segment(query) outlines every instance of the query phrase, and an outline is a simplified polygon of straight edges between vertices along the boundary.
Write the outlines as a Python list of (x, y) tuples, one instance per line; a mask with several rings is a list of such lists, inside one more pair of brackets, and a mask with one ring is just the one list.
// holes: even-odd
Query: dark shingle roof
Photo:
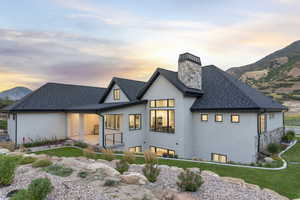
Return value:
[(106, 88), (101, 88), (84, 86), (63, 84), (53, 83), (47, 83), (35, 91), (28, 95), (23, 98), (14, 104), (5, 108), (4, 110), (9, 111), (52, 111), (63, 110), (68, 107), (84, 105), (91, 104), (96, 104), (99, 100), (103, 94)]
[(133, 101), (137, 99), (137, 94), (140, 89), (143, 88), (146, 83), (144, 82), (133, 80), (126, 79), (114, 77), (111, 81), (109, 85), (101, 99), (100, 98), (100, 103), (103, 103), (114, 85), (116, 83), (125, 94), (130, 101)]
[(191, 108), (192, 111), (203, 110), (218, 110), (222, 109), (251, 110), (283, 110), (287, 109), (286, 107), (273, 100), (272, 98), (266, 96), (255, 89), (246, 84), (239, 80), (238, 80), (222, 70), (214, 66), (206, 66), (202, 68), (202, 87), (204, 93), (202, 97), (197, 99), (194, 103)]
[(198, 89), (195, 89), (187, 87), (180, 81), (178, 77), (178, 73), (160, 68), (158, 68), (154, 73), (146, 84), (139, 92), (137, 98), (142, 98), (142, 97), (146, 92), (148, 89), (157, 78), (160, 74), (161, 75), (164, 77), (171, 83), (180, 91), (186, 96), (194, 96), (198, 97), (202, 95), (203, 93), (203, 91)]

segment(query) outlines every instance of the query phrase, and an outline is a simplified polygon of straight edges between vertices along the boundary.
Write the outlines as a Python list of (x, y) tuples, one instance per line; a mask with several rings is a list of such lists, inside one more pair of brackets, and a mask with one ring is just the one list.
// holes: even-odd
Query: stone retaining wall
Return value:
[(281, 139), (281, 138), (284, 134), (284, 127), (279, 127), (281, 128), (278, 128), (260, 135), (260, 151), (262, 151), (266, 149), (268, 144), (273, 143), (280, 143)]

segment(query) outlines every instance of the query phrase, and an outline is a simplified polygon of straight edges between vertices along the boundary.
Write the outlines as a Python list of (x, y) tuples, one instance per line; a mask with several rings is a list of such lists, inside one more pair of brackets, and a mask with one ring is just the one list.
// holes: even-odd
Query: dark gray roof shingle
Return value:
[(86, 86), (73, 85), (53, 83), (47, 83), (35, 91), (28, 95), (23, 98), (14, 104), (5, 108), (4, 110), (11, 111), (28, 111), (28, 110), (32, 111), (36, 110), (43, 111), (52, 111), (63, 110), (68, 107), (84, 105), (91, 104), (96, 104), (99, 100), (103, 94), (105, 90), (105, 88), (92, 87)]
[(100, 100), (100, 103), (103, 103), (114, 85), (116, 83), (125, 94), (130, 101), (133, 101), (137, 99), (137, 94), (140, 89), (143, 88), (146, 83), (141, 81), (132, 80), (121, 78), (114, 77), (111, 81), (109, 85), (104, 94)]

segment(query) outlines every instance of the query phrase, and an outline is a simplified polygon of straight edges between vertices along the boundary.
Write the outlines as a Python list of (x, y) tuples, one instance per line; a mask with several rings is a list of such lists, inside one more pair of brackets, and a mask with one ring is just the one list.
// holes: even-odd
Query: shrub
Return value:
[(135, 163), (136, 157), (134, 153), (132, 152), (126, 151), (124, 154), (124, 155), (123, 159), (130, 164), (131, 164)]
[(76, 146), (82, 148), (87, 148), (88, 146), (86, 143), (78, 141), (77, 140), (74, 144), (74, 146)]
[(129, 165), (126, 160), (123, 159), (119, 161), (116, 163), (116, 170), (120, 172), (122, 174), (127, 171), (128, 171), (129, 167)]
[(35, 147), (39, 146), (56, 145), (61, 143), (65, 141), (65, 139), (58, 139), (55, 137), (54, 137), (50, 139), (48, 138), (42, 138), (35, 140), (33, 140), (29, 138), (30, 142), (26, 142), (25, 139), (24, 137), (23, 139), (23, 144), (22, 146), (26, 148)]
[(268, 144), (267, 148), (268, 152), (272, 154), (276, 154), (280, 152), (280, 145), (276, 143), (271, 143), (269, 144)]
[(286, 135), (288, 135), (292, 137), (293, 138), (295, 138), (295, 132), (292, 130), (290, 130), (286, 132)]
[(153, 183), (156, 182), (158, 175), (159, 177), (160, 171), (160, 170), (157, 165), (151, 164), (146, 164), (143, 169), (143, 173), (148, 180), (148, 181)]
[(112, 187), (110, 186), (115, 186), (119, 184), (119, 180), (117, 179), (111, 178), (109, 178), (105, 180), (104, 185), (105, 186)]
[(20, 162), (19, 164), (22, 165), (24, 165), (32, 163), (36, 161), (38, 159), (34, 157), (26, 156), (28, 157), (23, 157)]
[(30, 196), (29, 195), (27, 190), (25, 189), (21, 189), (23, 190), (20, 190), (11, 197), (10, 200), (31, 200)]
[(203, 183), (202, 178), (199, 174), (186, 169), (185, 171), (180, 173), (178, 177), (178, 181), (177, 184), (181, 191), (185, 191), (194, 192), (198, 190), (199, 188)]
[(44, 168), (44, 171), (53, 175), (64, 177), (70, 176), (72, 174), (73, 170), (73, 169), (65, 167), (64, 166), (55, 164), (56, 165), (47, 166), (49, 167)]
[(0, 156), (0, 186), (3, 186), (10, 185), (13, 181), (15, 174), (15, 170), (17, 166), (17, 164), (16, 160), (13, 159), (13, 157), (7, 156)]
[(51, 182), (48, 178), (39, 178), (34, 180), (33, 180), (29, 186), (28, 187), (28, 193), (31, 198), (31, 200), (44, 200), (47, 196), (52, 190), (53, 188)]
[(40, 160), (35, 161), (32, 165), (32, 167), (36, 168), (43, 167), (47, 167), (53, 164), (52, 163), (50, 160), (46, 159), (42, 159)]
[(157, 164), (157, 157), (154, 153), (149, 151), (145, 151), (144, 154), (144, 159), (146, 164)]
[(114, 160), (115, 156), (113, 151), (111, 150), (113, 149), (108, 148), (106, 149), (102, 149), (103, 156), (105, 160), (110, 161)]
[(84, 171), (81, 171), (76, 175), (81, 178), (86, 178), (88, 176), (88, 172)]
[(85, 148), (83, 151), (83, 156), (84, 156), (91, 159), (96, 159), (97, 157), (97, 155), (95, 151), (92, 150), (94, 149), (89, 148)]

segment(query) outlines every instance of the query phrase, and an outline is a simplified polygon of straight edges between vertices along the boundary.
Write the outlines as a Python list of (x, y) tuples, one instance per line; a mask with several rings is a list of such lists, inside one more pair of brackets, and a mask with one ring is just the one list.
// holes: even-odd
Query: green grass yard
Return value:
[[(275, 171), (244, 168), (238, 167), (222, 166), (210, 164), (197, 163), (193, 162), (174, 160), (169, 160), (159, 159), (159, 164), (174, 166), (185, 168), (198, 167), (202, 170), (209, 170), (214, 172), (222, 176), (226, 176), (240, 178), (244, 179), (246, 182), (258, 185), (262, 188), (268, 188), (273, 190), (291, 199), (300, 198), (300, 164), (293, 164), (289, 163), (288, 168), (283, 170)], [(70, 147), (63, 148), (38, 152), (38, 154), (46, 154), (54, 156), (67, 157), (74, 157), (83, 156), (83, 151), (79, 149)], [(298, 142), (295, 146), (283, 155), (284, 159), (285, 159), (289, 162), (300, 162), (300, 143)], [(143, 163), (143, 158), (137, 158), (136, 163)], [(99, 159), (104, 157), (101, 155), (97, 155)], [(117, 156), (117, 158), (121, 158), (121, 156)]]
[(300, 126), (300, 114), (285, 114), (285, 119), (284, 117), (285, 125), (288, 126)]

